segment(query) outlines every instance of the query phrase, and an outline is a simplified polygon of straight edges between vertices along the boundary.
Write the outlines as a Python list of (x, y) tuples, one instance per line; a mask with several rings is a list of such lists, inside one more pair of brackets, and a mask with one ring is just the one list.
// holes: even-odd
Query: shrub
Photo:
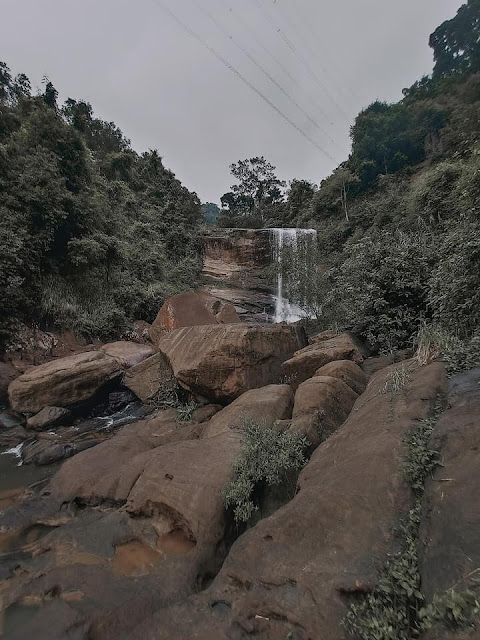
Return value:
[(424, 324), (420, 329), (416, 340), (417, 346), (417, 352), (416, 356), (420, 364), (424, 365), (438, 358), (443, 361), (449, 375), (454, 375), (454, 374), (480, 367), (480, 334), (475, 335), (469, 339), (463, 340), (455, 334), (451, 333), (436, 325), (430, 325)]
[(428, 282), (435, 256), (430, 236), (419, 237), (398, 232), (382, 231), (375, 236), (369, 235), (354, 243), (348, 243), (345, 249), (343, 263), (326, 274), (329, 284), (328, 291), (322, 302), (322, 317), (325, 325), (336, 324), (342, 328), (350, 328), (384, 352), (394, 351), (406, 347), (417, 332), (421, 321), (430, 314), (427, 306)]
[(265, 424), (250, 418), (245, 418), (242, 427), (242, 452), (234, 467), (234, 477), (224, 491), (224, 503), (226, 508), (232, 507), (236, 522), (247, 522), (258, 507), (254, 502), (253, 495), (259, 483), (264, 482), (268, 487), (281, 483), (289, 472), (299, 470), (304, 466), (306, 459), (304, 453), (308, 445), (307, 439), (294, 432), (286, 431), (279, 433), (275, 432)]
[(449, 228), (439, 248), (440, 259), (433, 272), (429, 282), (430, 290), (428, 296), (428, 302), (432, 311), (433, 317), (436, 323), (451, 331), (457, 332), (463, 337), (471, 336), (480, 327), (480, 223), (464, 221)]

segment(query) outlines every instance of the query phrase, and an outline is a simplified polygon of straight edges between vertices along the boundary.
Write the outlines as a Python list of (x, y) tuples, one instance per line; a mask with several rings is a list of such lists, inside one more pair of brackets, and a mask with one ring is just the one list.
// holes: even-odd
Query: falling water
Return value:
[[(274, 253), (274, 259), (277, 264), (277, 277), (275, 301), (276, 301), (274, 323), (284, 322), (291, 323), (300, 320), (308, 315), (302, 307), (286, 298), (284, 294), (284, 282), (283, 251), (286, 246), (290, 247), (295, 255), (299, 253), (299, 243), (298, 241), (301, 236), (315, 236), (317, 232), (313, 229), (289, 228), (274, 228), (269, 230), (273, 237)], [(298, 279), (308, 277), (307, 262), (306, 251), (303, 255), (305, 261), (304, 265), (296, 265), (296, 270), (295, 274)]]

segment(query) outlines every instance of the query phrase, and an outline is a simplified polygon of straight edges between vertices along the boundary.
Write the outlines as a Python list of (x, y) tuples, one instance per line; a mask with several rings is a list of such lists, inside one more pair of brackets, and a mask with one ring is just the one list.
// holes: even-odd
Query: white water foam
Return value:
[[(272, 233), (274, 249), (274, 259), (277, 264), (277, 277), (275, 299), (275, 311), (274, 322), (279, 323), (283, 322), (288, 323), (296, 322), (304, 318), (308, 317), (308, 313), (297, 304), (290, 301), (284, 296), (284, 280), (282, 266), (282, 252), (285, 247), (291, 247), (295, 253), (298, 249), (298, 239), (302, 236), (316, 236), (316, 230), (312, 229), (292, 228), (274, 228), (266, 230)], [(299, 269), (297, 278), (306, 277), (306, 268), (304, 274)]]

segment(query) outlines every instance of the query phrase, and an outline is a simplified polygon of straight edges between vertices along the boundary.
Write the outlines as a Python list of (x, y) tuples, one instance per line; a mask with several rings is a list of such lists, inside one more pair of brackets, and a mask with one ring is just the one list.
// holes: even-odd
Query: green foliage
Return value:
[(0, 341), (5, 341), (17, 322), (37, 321), (49, 328), (74, 329), (92, 338), (116, 337), (135, 317), (152, 321), (165, 297), (197, 285), (201, 267), (201, 239), (198, 232), (201, 221), (199, 201), (166, 169), (156, 150), (137, 155), (115, 125), (95, 118), (90, 104), (69, 99), (61, 110), (57, 106), (57, 91), (47, 79), (43, 95), (30, 97), (29, 80), (21, 74), (13, 80), (5, 64), (0, 69), (0, 191), (2, 198), (0, 277), (6, 293), (0, 302)]
[(435, 359), (441, 359), (444, 363), (449, 376), (465, 371), (480, 367), (480, 335), (477, 331), (472, 337), (465, 339), (461, 339), (454, 333), (452, 333), (437, 325), (431, 324), (424, 324), (421, 327), (416, 340), (417, 352), (416, 357), (420, 364), (424, 365)]
[(226, 488), (224, 492), (224, 503), (226, 508), (232, 507), (236, 522), (247, 522), (251, 517), (257, 508), (253, 498), (254, 491), (261, 482), (269, 486), (277, 485), (283, 481), (289, 471), (298, 471), (303, 467), (306, 461), (304, 452), (308, 445), (306, 439), (295, 432), (285, 431), (280, 433), (276, 432), (263, 423), (258, 422), (253, 419), (245, 418), (242, 428), (242, 452), (234, 467), (234, 478)]
[(263, 156), (238, 161), (230, 166), (231, 172), (239, 183), (231, 186), (231, 191), (223, 195), (221, 199), (223, 214), (219, 222), (219, 226), (257, 227), (262, 226), (268, 207), (283, 201), (282, 189), (286, 184), (275, 176), (275, 167), (266, 161)]
[(480, 618), (480, 598), (479, 587), (475, 589), (466, 589), (460, 590), (452, 588), (441, 594), (435, 594), (431, 604), (421, 608), (419, 612), (420, 624), (422, 630), (428, 630), (435, 624), (439, 622), (443, 623), (446, 627), (454, 630), (469, 626)]
[(322, 314), (325, 324), (336, 323), (344, 328), (349, 328), (368, 339), (371, 344), (376, 345), (384, 352), (394, 351), (404, 347), (417, 332), (422, 319), (428, 315), (427, 301), (428, 283), (434, 256), (433, 248), (428, 237), (418, 238), (404, 233), (384, 231), (374, 236), (366, 236), (357, 242), (350, 242), (344, 252), (346, 256), (342, 263), (323, 276), (327, 283), (327, 291), (322, 304)]
[(480, 0), (468, 0), (466, 4), (462, 5), (454, 18), (446, 21), (431, 35), (429, 43), (434, 52), (435, 67), (434, 72), (434, 77), (480, 70)]

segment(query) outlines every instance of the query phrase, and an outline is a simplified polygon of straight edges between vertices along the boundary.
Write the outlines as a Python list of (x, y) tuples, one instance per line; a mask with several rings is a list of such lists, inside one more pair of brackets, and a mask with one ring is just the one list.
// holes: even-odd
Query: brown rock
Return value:
[(374, 374), (383, 369), (393, 364), (401, 362), (411, 358), (413, 354), (411, 349), (407, 349), (405, 350), (399, 351), (393, 354), (368, 358), (361, 364), (361, 368), (369, 379)]
[(161, 390), (167, 391), (175, 388), (176, 384), (171, 367), (163, 354), (157, 353), (135, 366), (129, 369), (125, 374), (123, 382), (142, 402), (147, 403), (153, 398), (158, 395)]
[(326, 330), (310, 337), (309, 340), (309, 344), (314, 344), (326, 341), (335, 338), (337, 334), (334, 331), (330, 330)]
[(252, 418), (270, 426), (277, 420), (283, 420), (291, 417), (293, 405), (293, 393), (290, 385), (271, 385), (261, 388), (247, 391), (231, 404), (218, 413), (211, 419), (204, 432), (203, 437), (213, 437), (241, 427), (244, 418)]
[(198, 408), (193, 411), (191, 421), (200, 424), (208, 421), (216, 414), (224, 408), (220, 405), (214, 405), (210, 404)]
[(8, 390), (10, 404), (13, 410), (20, 412), (36, 413), (47, 406), (67, 407), (89, 399), (107, 382), (113, 377), (119, 374), (120, 368), (116, 360), (101, 351), (92, 351), (63, 358), (32, 368), (11, 383)]
[(344, 333), (334, 338), (311, 344), (295, 353), (292, 358), (285, 362), (282, 367), (286, 377), (291, 380), (292, 385), (296, 387), (301, 383), (314, 375), (316, 370), (330, 362), (338, 360), (351, 360), (357, 363), (363, 362), (365, 350), (353, 336), (347, 333)]
[(120, 366), (124, 369), (128, 369), (139, 364), (143, 361), (151, 356), (155, 353), (153, 348), (149, 345), (126, 341), (117, 341), (119, 342), (110, 343), (101, 347), (101, 350), (109, 356), (115, 358)]
[(304, 343), (305, 336), (302, 328), (285, 325), (272, 325), (266, 326), (239, 324), (191, 327), (176, 330), (160, 340), (157, 345), (159, 350), (166, 356), (171, 364), (176, 378), (184, 388), (211, 401), (231, 401), (250, 389), (262, 387), (279, 381), (282, 373), (281, 365), (283, 361), (292, 356), (295, 350)]
[(0, 362), (0, 404), (4, 402), (7, 398), (7, 392), (9, 384), (20, 374), (8, 363)]
[(223, 324), (233, 324), (242, 322), (235, 308), (232, 304), (228, 304), (223, 305), (221, 309), (215, 316), (218, 323)]
[(363, 393), (367, 385), (367, 378), (365, 374), (359, 366), (350, 360), (346, 360), (342, 361), (334, 361), (324, 366), (315, 372), (315, 376), (328, 376), (340, 379), (352, 389), (355, 393), (359, 395)]
[(293, 418), (291, 430), (304, 434), (311, 444), (316, 446), (329, 437), (347, 418), (358, 396), (346, 383), (337, 378), (326, 376), (316, 376), (302, 383), (295, 394), (295, 402), (293, 412)]
[(347, 601), (343, 594), (359, 591), (376, 582), (379, 571), (392, 549), (393, 524), (409, 509), (411, 491), (403, 482), (402, 465), (405, 433), (419, 420), (427, 416), (438, 393), (445, 389), (445, 375), (442, 365), (433, 364), (415, 372), (412, 377), (413, 384), (406, 398), (382, 394), (388, 370), (375, 377), (348, 420), (330, 439), (317, 449), (299, 479), (299, 491), (292, 501), (246, 532), (236, 541), (215, 580), (208, 590), (175, 606), (161, 609), (136, 629), (131, 640), (155, 634), (156, 639), (191, 638), (231, 638), (249, 635), (270, 640), (285, 638), (291, 634), (303, 639), (340, 640), (343, 634), (341, 622), (346, 612)]
[(127, 509), (131, 514), (152, 516), (159, 513), (168, 515), (171, 520), (171, 529), (181, 529), (189, 539), (198, 544), (216, 544), (222, 539), (225, 525), (225, 512), (222, 493), (232, 476), (234, 463), (240, 448), (238, 434), (230, 432), (217, 437), (200, 440), (179, 442), (161, 447), (137, 457), (142, 460), (143, 469), (128, 496)]
[(158, 314), (152, 326), (154, 329), (159, 328), (170, 331), (184, 327), (198, 326), (204, 325), (217, 324), (217, 320), (208, 306), (210, 296), (202, 292), (187, 292), (167, 299)]
[(27, 426), (32, 429), (40, 431), (52, 427), (62, 425), (64, 426), (71, 422), (72, 416), (70, 410), (60, 407), (45, 407), (38, 413), (31, 417), (27, 421)]
[(480, 440), (480, 368), (451, 378), (448, 403), (451, 408), (443, 414), (436, 426), (429, 446), (441, 452), (442, 466), (436, 470), (432, 479), (427, 481), (425, 514), (420, 533), (421, 564), (422, 586), (428, 602), (435, 593), (440, 593), (456, 585), (459, 592), (478, 584), (478, 568), (480, 564), (480, 506), (478, 498), (480, 490), (479, 460)]
[(51, 482), (51, 492), (65, 501), (71, 501), (78, 498), (88, 502), (102, 502), (125, 503), (132, 488), (143, 469), (145, 461), (137, 455), (170, 443), (198, 437), (201, 432), (201, 425), (187, 425), (181, 428), (177, 421), (176, 410), (161, 411), (158, 416), (126, 426), (112, 438), (87, 451), (80, 454), (65, 463)]

